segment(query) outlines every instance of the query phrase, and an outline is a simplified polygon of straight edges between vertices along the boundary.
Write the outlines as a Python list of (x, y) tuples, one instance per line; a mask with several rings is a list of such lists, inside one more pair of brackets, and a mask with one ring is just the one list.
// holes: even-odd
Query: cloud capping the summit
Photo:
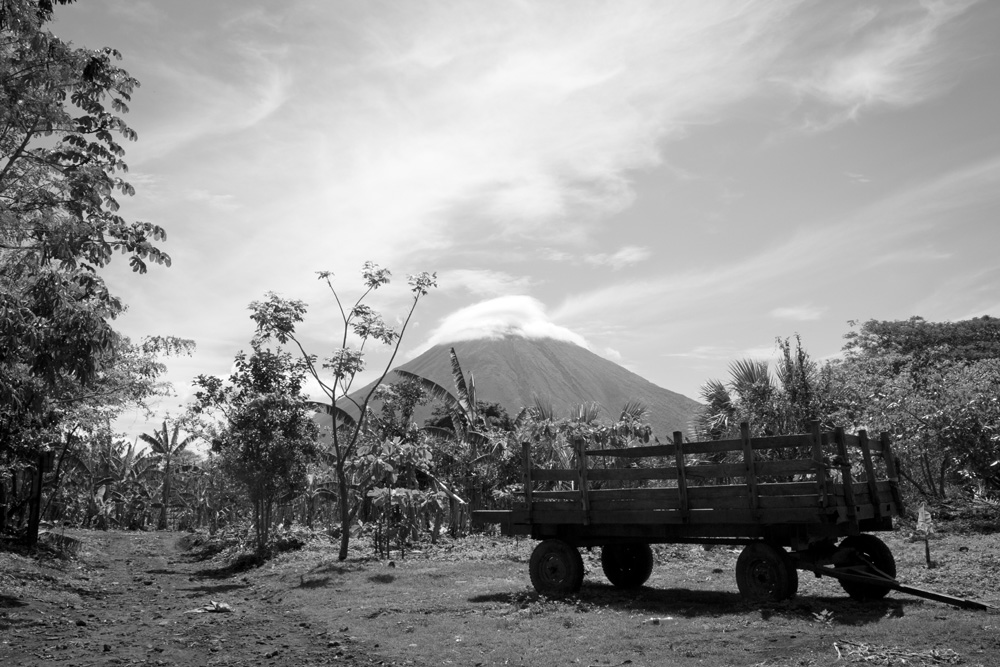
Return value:
[(435, 345), (465, 340), (498, 339), (507, 336), (518, 336), (531, 339), (550, 338), (575, 344), (586, 349), (591, 347), (583, 337), (551, 321), (545, 311), (543, 304), (535, 298), (522, 295), (500, 297), (475, 304), (457, 311), (445, 317), (419, 352)]

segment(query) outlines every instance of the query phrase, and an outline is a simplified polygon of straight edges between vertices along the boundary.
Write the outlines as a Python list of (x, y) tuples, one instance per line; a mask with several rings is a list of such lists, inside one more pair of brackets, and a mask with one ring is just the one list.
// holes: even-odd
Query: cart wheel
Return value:
[(577, 592), (581, 588), (584, 575), (583, 562), (578, 550), (560, 539), (549, 539), (541, 542), (533, 550), (529, 565), (531, 582), (536, 591), (541, 594), (563, 595)]
[(798, 575), (790, 556), (782, 547), (766, 542), (753, 542), (745, 547), (738, 559), (736, 566), (736, 578), (740, 593), (747, 602), (777, 602), (794, 596), (798, 586)]
[(616, 587), (628, 589), (641, 587), (649, 578), (653, 568), (654, 560), (652, 551), (648, 544), (610, 544), (602, 547), (601, 556), (602, 568), (607, 579)]
[[(838, 551), (849, 550), (853, 551), (844, 567), (867, 565), (866, 569), (873, 574), (879, 574), (872, 570), (871, 566), (892, 578), (896, 577), (896, 563), (889, 547), (880, 539), (874, 535), (863, 534), (846, 537), (839, 545)], [(841, 580), (840, 584), (850, 597), (857, 600), (879, 600), (885, 597), (891, 589), (887, 587), (876, 584), (853, 582)]]

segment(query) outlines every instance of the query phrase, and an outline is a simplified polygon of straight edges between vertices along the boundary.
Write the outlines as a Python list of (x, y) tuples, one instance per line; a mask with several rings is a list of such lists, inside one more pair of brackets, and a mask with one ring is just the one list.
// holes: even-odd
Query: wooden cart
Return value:
[(683, 543), (745, 545), (736, 565), (737, 586), (748, 601), (778, 601), (796, 594), (799, 569), (837, 578), (851, 598), (879, 599), (900, 586), (895, 581), (896, 568), (893, 555), (883, 541), (869, 533), (893, 530), (893, 519), (904, 511), (898, 488), (896, 465), (887, 434), (870, 441), (865, 430), (850, 436), (841, 429), (822, 433), (816, 423), (809, 434), (753, 438), (743, 423), (740, 439), (685, 443), (681, 433), (675, 433), (671, 444), (618, 449), (586, 450), (583, 440), (576, 442), (574, 460), (568, 468), (537, 467), (531, 460), (530, 446), (524, 445), (524, 499), (511, 510), (476, 511), (473, 520), (479, 524), (498, 524), (505, 535), (526, 535), (540, 541), (530, 559), (530, 580), (539, 593), (564, 594), (579, 591), (585, 573), (579, 547), (601, 547), (602, 570), (613, 585), (625, 588), (640, 587), (649, 578), (654, 563), (650, 543)]

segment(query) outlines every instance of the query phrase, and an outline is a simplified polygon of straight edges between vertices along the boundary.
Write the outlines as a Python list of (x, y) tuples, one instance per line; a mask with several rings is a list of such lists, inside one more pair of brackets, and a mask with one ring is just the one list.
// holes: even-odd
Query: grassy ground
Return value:
[[(475, 537), (416, 552), (390, 562), (359, 559), (337, 562), (332, 547), (317, 545), (283, 557), (255, 574), (281, 604), (346, 637), (392, 664), (439, 665), (825, 665), (840, 660), (840, 664), (897, 665), (1000, 665), (1000, 613), (971, 611), (896, 593), (877, 603), (857, 603), (849, 599), (836, 581), (801, 573), (799, 595), (791, 601), (762, 608), (745, 605), (737, 592), (733, 573), (739, 549), (678, 545), (657, 547), (655, 572), (645, 588), (628, 592), (612, 588), (601, 572), (598, 549), (584, 554), (587, 576), (582, 591), (571, 599), (551, 600), (537, 596), (529, 585), (527, 563), (534, 542), (495, 537)], [(896, 556), (901, 582), (1000, 606), (1000, 552), (997, 535), (947, 535), (930, 542), (935, 568), (927, 568), (923, 542), (910, 542), (899, 533), (884, 536)]]

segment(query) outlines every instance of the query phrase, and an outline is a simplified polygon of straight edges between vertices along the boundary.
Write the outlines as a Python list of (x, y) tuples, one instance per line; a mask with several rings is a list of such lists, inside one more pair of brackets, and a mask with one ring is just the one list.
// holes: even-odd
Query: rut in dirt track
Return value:
[(0, 663), (6, 666), (58, 664), (77, 665), (361, 665), (383, 664), (352, 652), (348, 639), (311, 626), (308, 622), (270, 602), (265, 591), (256, 586), (248, 576), (213, 569), (180, 550), (181, 533), (130, 533), (73, 531), (83, 543), (76, 560), (53, 563), (35, 576), (45, 586), (33, 585), (19, 598), (1, 596), (0, 633), (6, 635), (0, 647)]

